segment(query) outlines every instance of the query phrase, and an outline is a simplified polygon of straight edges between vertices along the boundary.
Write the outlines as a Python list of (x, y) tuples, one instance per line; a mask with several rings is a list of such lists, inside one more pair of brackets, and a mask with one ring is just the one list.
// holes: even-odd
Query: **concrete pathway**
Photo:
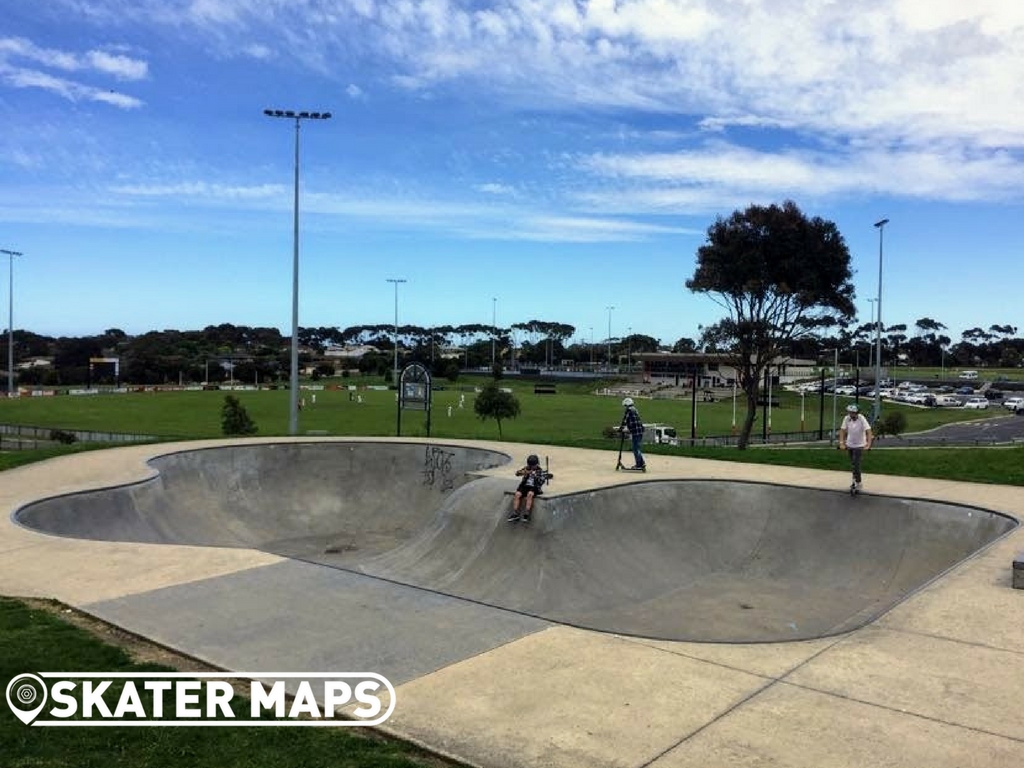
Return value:
[[(805, 642), (737, 645), (661, 642), (579, 630), (402, 587), (250, 550), (73, 540), (28, 531), (6, 517), (0, 525), (0, 594), (55, 598), (227, 669), (269, 668), (259, 662), (290, 658), (296, 671), (312, 671), (306, 663), (344, 670), (375, 663), (397, 683), (397, 707), (385, 729), (478, 766), (657, 766), (870, 766), (1015, 768), (1024, 762), (1024, 591), (1010, 588), (1013, 555), (1024, 548), (1024, 532), (1020, 528), (923, 588), (872, 624), (845, 635)], [(10, 513), (38, 498), (134, 482), (153, 476), (144, 461), (154, 455), (229, 441), (118, 448), (54, 460), (0, 473), (0, 508)], [(644, 479), (687, 478), (752, 480), (818, 488), (844, 488), (846, 473), (652, 456)], [(445, 440), (503, 451), (519, 460), (531, 451), (549, 459), (556, 476), (548, 495), (637, 481), (638, 476), (613, 472), (615, 454), (557, 447)], [(872, 475), (866, 483), (873, 493), (965, 503), (1024, 519), (1024, 488)], [(508, 477), (508, 467), (487, 473)]]

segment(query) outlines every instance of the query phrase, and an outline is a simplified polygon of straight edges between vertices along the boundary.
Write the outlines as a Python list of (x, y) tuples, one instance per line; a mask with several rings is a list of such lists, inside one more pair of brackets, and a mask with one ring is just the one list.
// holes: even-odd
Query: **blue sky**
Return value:
[(869, 323), (878, 286), (878, 219), (885, 217), (883, 322), (893, 324), (929, 317), (945, 324), (954, 340), (969, 326), (1024, 325), (1020, 306), (1024, 236), (1024, 4), (1000, 0), (866, 0), (855, 4), (775, 0), (145, 0), (3, 0), (0, 41), (0, 247), (25, 253), (14, 265), (14, 326), (49, 335), (91, 335), (116, 326), (133, 335), (155, 329), (196, 329), (223, 322), (290, 330), (294, 123), (263, 116), (263, 108), (330, 111), (333, 119), (301, 124), (301, 325), (341, 327), (394, 320), (394, 278), (399, 278), (399, 323), (422, 325), (554, 320), (575, 325), (580, 340), (644, 332), (668, 344), (722, 318), (719, 306), (684, 289), (709, 224), (739, 208), (793, 199), (806, 213), (835, 221), (851, 250), (860, 319)]

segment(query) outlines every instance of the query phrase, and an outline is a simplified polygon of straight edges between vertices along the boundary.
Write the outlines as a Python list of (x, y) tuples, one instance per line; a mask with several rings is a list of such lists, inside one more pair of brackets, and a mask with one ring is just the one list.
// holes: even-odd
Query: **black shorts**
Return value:
[(518, 493), (524, 496), (528, 494), (528, 493), (532, 493), (536, 496), (541, 494), (541, 491), (532, 484), (528, 484), (523, 482), (518, 486), (517, 491)]

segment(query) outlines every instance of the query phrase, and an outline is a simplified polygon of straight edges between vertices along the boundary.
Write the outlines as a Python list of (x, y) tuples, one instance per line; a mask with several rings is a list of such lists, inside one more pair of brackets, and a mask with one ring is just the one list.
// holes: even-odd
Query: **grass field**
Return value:
[[(6, 704), (0, 707), (0, 763), (6, 768), (90, 768), (164, 768), (171, 765), (193, 768), (311, 768), (319, 766), (334, 768), (422, 768), (447, 764), (406, 743), (374, 737), (357, 729), (260, 727), (209, 728), (197, 727), (157, 728), (120, 727), (68, 728), (28, 728), (17, 720)], [(0, 682), (4, 683), (25, 672), (124, 672), (167, 671), (169, 667), (135, 663), (121, 648), (101, 641), (97, 637), (54, 616), (51, 610), (34, 609), (17, 600), (0, 597)], [(112, 688), (107, 698), (116, 702), (118, 693)]]
[[(0, 401), (0, 423), (153, 435), (169, 439), (221, 437), (220, 414), (225, 392), (153, 392), (73, 397), (24, 398)], [(593, 395), (594, 383), (559, 384), (556, 395), (534, 395), (532, 383), (501, 381), (513, 389), (521, 404), (521, 416), (502, 423), (502, 438), (508, 441), (616, 450), (619, 441), (601, 437), (603, 428), (619, 424), (622, 411), (619, 396)], [(865, 472), (1024, 485), (1024, 447), (1007, 448), (927, 448), (874, 450), (865, 462)], [(312, 432), (340, 435), (396, 435), (397, 415), (394, 391), (360, 390), (361, 404), (342, 390), (320, 390), (314, 405), (311, 392), (305, 392), (307, 406), (300, 415), (300, 434)], [(756, 448), (740, 452), (734, 448), (649, 446), (647, 452), (841, 470), (847, 467), (846, 455), (820, 447)], [(472, 381), (434, 393), (431, 437), (498, 440), (498, 428), (494, 421), (481, 421), (473, 411)], [(259, 436), (287, 435), (288, 395), (286, 391), (240, 391), (235, 393), (259, 428)], [(673, 424), (684, 439), (690, 436), (691, 398), (671, 400), (637, 400), (644, 421)], [(909, 431), (922, 431), (956, 420), (984, 418), (992, 413), (951, 409), (928, 409), (896, 404), (884, 406), (906, 413)], [(733, 407), (732, 398), (713, 403), (697, 402), (697, 437), (732, 434)], [(800, 430), (801, 404), (799, 395), (784, 391), (773, 394), (781, 406), (772, 410), (772, 435)], [(832, 397), (807, 396), (803, 402), (804, 428), (816, 430), (822, 416), (826, 436), (832, 428)], [(0, 468), (43, 458), (69, 449), (45, 449), (0, 454)], [(427, 436), (424, 412), (402, 412), (402, 436)], [(850, 398), (836, 398), (838, 419)], [(743, 418), (743, 404), (737, 401), (736, 419)], [(761, 435), (761, 421), (757, 421), (754, 434)], [(459, 408), (460, 396), (465, 396), (465, 407)]]
[[(155, 435), (164, 438), (221, 437), (220, 414), (226, 392), (200, 391), (196, 392), (150, 392), (85, 396), (31, 397), (0, 401), (0, 423), (71, 429)], [(594, 384), (559, 384), (556, 395), (534, 395), (532, 383), (502, 380), (501, 385), (511, 388), (521, 403), (520, 417), (501, 423), (504, 440), (572, 444), (600, 437), (604, 427), (617, 425), (622, 418), (621, 397), (593, 395)], [(300, 435), (310, 431), (338, 435), (395, 435), (397, 427), (395, 392), (364, 389), (356, 393), (364, 402), (349, 399), (349, 391), (326, 390), (315, 393), (303, 392), (307, 404), (300, 415)], [(454, 387), (434, 392), (430, 436), (481, 439), (498, 439), (498, 427), (494, 421), (482, 421), (474, 414), (472, 381), (464, 385), (469, 391)], [(772, 392), (779, 405), (770, 414), (772, 434), (818, 429), (820, 423), (828, 433), (833, 425), (833, 397), (808, 394), (803, 401), (796, 392)], [(288, 431), (288, 391), (234, 391), (258, 427), (260, 436), (286, 435)], [(738, 425), (745, 416), (745, 402), (729, 397), (714, 403), (697, 400), (696, 437), (731, 435), (734, 416)], [(681, 437), (690, 437), (693, 411), (690, 396), (677, 399), (636, 400), (644, 421), (675, 425)], [(884, 407), (905, 413), (909, 431), (921, 431), (952, 422), (986, 415), (960, 409), (931, 409), (895, 404)], [(403, 436), (426, 436), (425, 413), (406, 410), (401, 415)], [(849, 398), (836, 398), (836, 418), (840, 420)], [(762, 434), (762, 412), (759, 408), (754, 434)], [(459, 408), (459, 399), (465, 395), (465, 408)]]

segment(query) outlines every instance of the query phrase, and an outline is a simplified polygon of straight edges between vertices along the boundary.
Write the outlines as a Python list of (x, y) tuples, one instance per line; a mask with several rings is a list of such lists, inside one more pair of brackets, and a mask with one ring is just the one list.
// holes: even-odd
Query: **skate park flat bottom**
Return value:
[(228, 446), (170, 453), (150, 460), (155, 476), (137, 483), (45, 499), (20, 508), (15, 519), (23, 526), (54, 535), (97, 540), (197, 545), (254, 549), (553, 622), (618, 634), (668, 640), (738, 643), (802, 640), (847, 632), (874, 619), (945, 571), (1012, 530), (1016, 520), (984, 509), (934, 501), (865, 494), (852, 499), (844, 488), (828, 490), (724, 480), (643, 480), (594, 490), (541, 497), (529, 525), (505, 523), (514, 479), (487, 472), (510, 464), (510, 457), (498, 451), (438, 443), (357, 443), (291, 442)]

